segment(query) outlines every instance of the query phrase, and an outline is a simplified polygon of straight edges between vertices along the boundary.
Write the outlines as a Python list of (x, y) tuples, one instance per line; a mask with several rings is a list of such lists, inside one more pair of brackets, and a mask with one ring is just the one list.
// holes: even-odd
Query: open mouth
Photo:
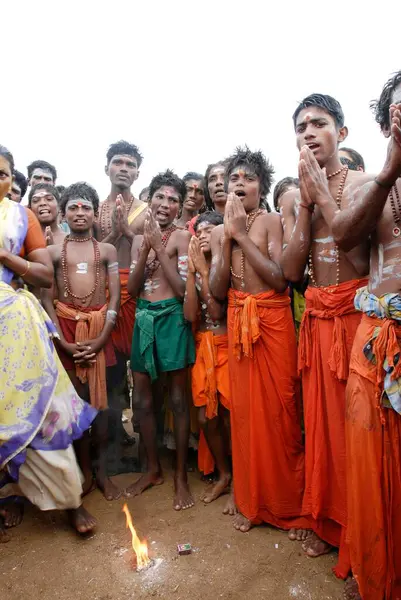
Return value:
[(39, 216), (45, 216), (43, 217), (49, 216), (51, 215), (50, 211), (46, 209), (45, 209), (38, 211)]
[(246, 196), (245, 192), (242, 190), (239, 190), (235, 191), (235, 193), (238, 197), (243, 198)]
[(320, 148), (319, 144), (313, 143), (310, 144), (307, 144), (307, 145), (312, 151), (312, 152)]

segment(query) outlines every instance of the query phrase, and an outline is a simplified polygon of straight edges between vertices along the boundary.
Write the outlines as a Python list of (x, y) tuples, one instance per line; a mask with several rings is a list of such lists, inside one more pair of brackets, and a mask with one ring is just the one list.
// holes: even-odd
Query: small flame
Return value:
[(127, 506), (128, 505), (124, 503), (123, 510), (126, 516), (126, 526), (130, 529), (132, 537), (132, 546), (136, 556), (137, 564), (137, 570), (140, 570), (148, 566), (151, 562), (148, 556), (148, 550), (146, 542), (141, 542), (137, 535), (136, 531), (133, 525), (131, 515)]

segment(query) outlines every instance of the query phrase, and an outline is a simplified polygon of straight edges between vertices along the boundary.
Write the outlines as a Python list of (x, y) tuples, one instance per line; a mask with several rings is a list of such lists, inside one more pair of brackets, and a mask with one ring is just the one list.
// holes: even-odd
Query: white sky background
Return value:
[[(237, 145), (248, 144), (251, 149), (262, 149), (276, 168), (276, 181), (287, 175), (297, 175), (297, 153), (291, 117), (299, 100), (314, 92), (332, 94), (342, 105), (350, 133), (345, 145), (356, 148), (364, 157), (368, 171), (377, 172), (383, 164), (386, 145), (369, 111), (369, 100), (378, 97), (389, 76), (401, 67), (399, 16), (401, 12), (399, 1), (385, 0), (368, 9), (366, 2), (329, 3), (321, 2), (234, 0), (176, 0), (110, 1), (105, 5), (92, 0), (62, 2), (7, 0), (2, 8), (2, 78), (0, 142), (13, 152), (17, 168), (24, 172), (33, 159), (43, 159), (55, 164), (59, 174), (58, 183), (66, 185), (83, 179), (94, 185), (103, 200), (109, 192), (109, 181), (104, 173), (105, 155), (109, 144), (123, 138), (138, 145), (145, 158), (134, 190), (137, 195), (156, 173), (169, 167), (182, 176), (188, 169), (203, 173), (208, 163), (227, 156)], [(396, 33), (390, 28), (396, 23)]]

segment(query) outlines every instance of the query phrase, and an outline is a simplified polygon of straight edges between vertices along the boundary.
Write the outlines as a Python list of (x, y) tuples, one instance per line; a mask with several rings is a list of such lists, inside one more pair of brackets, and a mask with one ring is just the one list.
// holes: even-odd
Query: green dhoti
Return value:
[(137, 302), (135, 323), (131, 354), (131, 371), (148, 373), (153, 382), (157, 378), (159, 373), (179, 370), (195, 363), (195, 347), (191, 325), (184, 317), (182, 302), (175, 298), (152, 302), (139, 298)]

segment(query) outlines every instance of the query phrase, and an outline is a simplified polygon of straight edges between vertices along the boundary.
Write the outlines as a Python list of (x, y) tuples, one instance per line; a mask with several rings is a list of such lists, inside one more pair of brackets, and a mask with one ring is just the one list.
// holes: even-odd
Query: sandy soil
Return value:
[[(309, 559), (302, 553), (299, 543), (289, 541), (285, 533), (266, 527), (257, 527), (247, 534), (236, 532), (232, 527), (230, 518), (221, 514), (225, 501), (224, 497), (207, 507), (198, 501), (193, 509), (180, 513), (172, 511), (172, 480), (169, 472), (164, 485), (147, 491), (140, 497), (127, 500), (139, 537), (147, 539), (151, 556), (155, 559), (155, 566), (140, 574), (132, 570), (132, 554), (129, 531), (125, 527), (125, 518), (122, 512), (123, 499), (112, 503), (105, 500), (97, 490), (85, 500), (85, 505), (99, 520), (98, 528), (87, 540), (81, 539), (70, 530), (63, 515), (58, 513), (41, 513), (32, 507), (27, 508), (23, 524), (10, 532), (13, 538), (9, 543), (0, 545), (1, 600), (54, 600), (123, 600), (135, 598), (162, 598), (166, 600), (193, 600), (221, 598), (229, 600), (262, 599), (339, 600), (342, 594), (343, 583), (335, 579), (331, 571), (336, 561), (336, 553), (316, 559)], [(194, 493), (198, 498), (204, 486), (197, 474), (189, 474)], [(176, 545), (189, 542), (194, 552), (188, 556), (178, 556)], [(124, 487), (138, 475), (119, 475), (114, 480)]]

